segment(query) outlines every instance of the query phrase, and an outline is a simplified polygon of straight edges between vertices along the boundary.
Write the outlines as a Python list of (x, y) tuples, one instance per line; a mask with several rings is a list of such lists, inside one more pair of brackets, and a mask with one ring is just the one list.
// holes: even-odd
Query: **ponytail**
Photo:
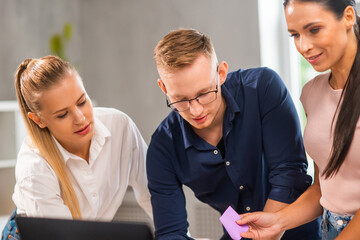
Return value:
[[(74, 219), (81, 219), (81, 214), (78, 200), (73, 187), (69, 178), (64, 160), (51, 134), (47, 128), (41, 128), (32, 120), (28, 116), (28, 112), (33, 112), (37, 108), (36, 105), (39, 105), (33, 96), (47, 86), (55, 82), (51, 79), (40, 79), (38, 75), (44, 75), (44, 73), (53, 71), (53, 62), (56, 62), (59, 66), (60, 72), (54, 73), (56, 75), (62, 74), (69, 69), (69, 64), (64, 62), (57, 57), (49, 56), (41, 59), (42, 60), (41, 64), (43, 69), (37, 64), (38, 60), (26, 59), (19, 66), (15, 76), (15, 86), (18, 103), (29, 135), (33, 143), (43, 157), (54, 171), (59, 180), (62, 198), (64, 202), (68, 207)], [(49, 66), (45, 66), (47, 61), (49, 62)]]
[(328, 178), (337, 174), (347, 155), (353, 139), (357, 123), (359, 119), (360, 113), (360, 40), (359, 30), (360, 22), (360, 17), (356, 15), (356, 23), (354, 27), (354, 31), (357, 38), (357, 52), (349, 75), (344, 87), (333, 119), (333, 124), (337, 112), (340, 106), (340, 109), (335, 127), (332, 149), (329, 161), (322, 175)]

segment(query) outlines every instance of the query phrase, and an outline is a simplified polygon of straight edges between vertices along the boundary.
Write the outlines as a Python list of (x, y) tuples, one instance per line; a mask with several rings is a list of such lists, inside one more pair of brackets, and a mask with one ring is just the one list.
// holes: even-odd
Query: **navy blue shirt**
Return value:
[[(201, 201), (211, 206), (222, 214), (230, 204), (239, 213), (243, 213), (262, 210), (268, 198), (285, 203), (290, 203), (297, 199), (308, 187), (312, 183), (312, 178), (306, 174), (307, 165), (297, 113), (289, 93), (279, 76), (273, 71), (267, 68), (255, 68), (246, 70), (239, 70), (228, 74), (226, 81), (221, 87), (222, 95), (226, 103), (226, 108), (223, 124), (223, 140), (221, 149), (208, 143), (196, 134), (188, 122), (175, 112), (170, 113), (153, 134), (147, 155), (147, 166), (148, 186), (150, 191), (157, 239), (188, 239), (186, 234), (188, 225), (184, 194), (182, 188), (183, 184), (191, 188), (197, 198)], [(282, 239), (304, 239), (317, 240), (319, 227), (317, 222), (313, 222), (296, 229), (287, 231)], [(231, 239), (226, 233), (222, 239)], [(225, 151), (221, 154), (220, 150)]]

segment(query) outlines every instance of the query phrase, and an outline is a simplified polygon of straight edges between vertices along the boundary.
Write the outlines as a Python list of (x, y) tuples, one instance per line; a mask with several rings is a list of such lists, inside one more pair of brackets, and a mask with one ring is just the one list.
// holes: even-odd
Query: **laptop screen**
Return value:
[(94, 221), (72, 220), (30, 217), (18, 216), (15, 220), (22, 240), (65, 240), (80, 240), (78, 239), (94, 240), (153, 240), (153, 236), (152, 231), (148, 225), (144, 223), (116, 222), (104, 222)]

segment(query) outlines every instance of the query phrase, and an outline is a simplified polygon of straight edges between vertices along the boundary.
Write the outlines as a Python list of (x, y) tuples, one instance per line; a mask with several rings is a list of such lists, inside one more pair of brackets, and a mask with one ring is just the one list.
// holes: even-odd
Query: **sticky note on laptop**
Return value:
[(230, 206), (229, 206), (219, 219), (222, 223), (224, 227), (227, 231), (230, 236), (233, 240), (240, 240), (242, 237), (239, 235), (243, 232), (244, 232), (248, 231), (249, 227), (248, 225), (241, 225), (241, 226), (236, 223), (237, 220), (241, 219), (241, 218), (235, 210)]

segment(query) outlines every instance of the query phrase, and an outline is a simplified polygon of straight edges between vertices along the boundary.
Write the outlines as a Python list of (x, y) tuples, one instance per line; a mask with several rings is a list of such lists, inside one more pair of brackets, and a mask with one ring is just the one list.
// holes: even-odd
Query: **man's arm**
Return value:
[(275, 201), (286, 203), (292, 203), (310, 186), (312, 178), (306, 174), (307, 162), (302, 140), (302, 136), (299, 122), (297, 112), (290, 95), (280, 77), (273, 71), (269, 69), (265, 69), (258, 84), (258, 93), (262, 125), (263, 139), (264, 157), (268, 166), (269, 176), (269, 181), (271, 188), (268, 198)]
[(263, 210), (263, 211), (268, 212), (276, 212), (280, 210), (289, 205), (289, 204), (277, 201), (270, 199), (268, 199)]
[(153, 137), (148, 149), (146, 166), (147, 166), (148, 185), (151, 195), (151, 201), (153, 209), (154, 222), (155, 226), (155, 238), (161, 240), (178, 240), (193, 239), (187, 236), (187, 227), (188, 229), (187, 214), (185, 204), (185, 197), (182, 189), (182, 185), (177, 178), (171, 159), (175, 157), (175, 151), (171, 145), (171, 140), (166, 140), (167, 136), (161, 136), (153, 136)]
[[(322, 212), (322, 208), (319, 201), (320, 201), (321, 192), (318, 177), (318, 168), (315, 164), (315, 178), (314, 182), (295, 202), (275, 213), (269, 213), (259, 212), (244, 214), (237, 224), (251, 224), (252, 228), (251, 231), (242, 234), (242, 237), (257, 239), (269, 239), (273, 238), (283, 231), (296, 227), (312, 220), (320, 216)], [(344, 239), (352, 239), (350, 238), (341, 238)]]
[(290, 229), (311, 221), (322, 215), (323, 209), (320, 204), (321, 191), (319, 181), (319, 170), (316, 164), (314, 164), (315, 172), (315, 177), (314, 182), (294, 203), (283, 209), (277, 213), (279, 217), (282, 229)]

